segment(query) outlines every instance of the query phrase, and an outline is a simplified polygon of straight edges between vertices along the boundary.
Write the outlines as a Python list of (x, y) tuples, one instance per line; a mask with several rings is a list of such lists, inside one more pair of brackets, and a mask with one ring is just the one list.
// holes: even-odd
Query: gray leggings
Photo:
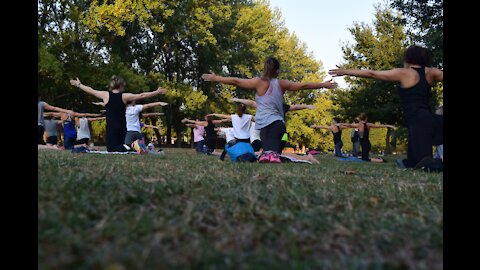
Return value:
[(136, 131), (127, 131), (125, 138), (125, 143), (127, 146), (131, 146), (131, 145), (134, 141), (143, 139), (143, 137), (141, 133)]

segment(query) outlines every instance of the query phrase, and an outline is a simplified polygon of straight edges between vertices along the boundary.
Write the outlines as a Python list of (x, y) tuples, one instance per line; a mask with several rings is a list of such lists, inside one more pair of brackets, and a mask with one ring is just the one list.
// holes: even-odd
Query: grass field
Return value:
[(199, 155), (190, 149), (167, 149), (165, 158), (154, 156), (79, 154), (56, 151), (38, 151), (38, 269), (334, 269), (443, 269), (443, 174), (397, 170), (393, 157), (387, 157), (390, 163), (378, 164), (337, 161), (330, 155), (316, 156), (321, 164), (235, 164), (219, 161), (216, 157)]

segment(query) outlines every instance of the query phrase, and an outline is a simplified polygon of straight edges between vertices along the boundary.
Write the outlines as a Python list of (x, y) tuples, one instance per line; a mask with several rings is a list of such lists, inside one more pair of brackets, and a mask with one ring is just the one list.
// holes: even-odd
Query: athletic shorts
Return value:
[(56, 136), (50, 136), (48, 137), (47, 138), (47, 144), (57, 145), (58, 141), (58, 137)]

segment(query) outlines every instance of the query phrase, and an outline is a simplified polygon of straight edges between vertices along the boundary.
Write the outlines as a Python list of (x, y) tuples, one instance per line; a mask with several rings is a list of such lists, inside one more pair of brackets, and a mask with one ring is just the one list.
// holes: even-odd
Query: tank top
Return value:
[(57, 130), (58, 124), (58, 120), (52, 119), (50, 120), (44, 120), (44, 122), (45, 132), (47, 137), (54, 136), (58, 136), (58, 128)]
[(363, 140), (368, 140), (369, 138), (369, 130), (368, 125), (367, 123), (363, 123), (364, 127), (363, 132), (358, 131), (360, 139)]
[(125, 116), (126, 110), (126, 106), (122, 99), (122, 93), (114, 93), (109, 90), (109, 100), (105, 107), (106, 109), (105, 115), (106, 117), (106, 123), (107, 129), (119, 129), (126, 130), (126, 120)]
[(89, 129), (88, 122), (87, 118), (80, 118), (79, 121), (79, 127), (77, 131), (78, 132), (77, 139), (79, 140), (85, 138), (89, 139), (91, 138)]
[(428, 82), (425, 75), (425, 67), (419, 68), (413, 68), (419, 75), (419, 82), (414, 86), (410, 88), (406, 88), (398, 87), (398, 94), (399, 92), (401, 106), (403, 110), (405, 120), (407, 124), (413, 120), (414, 120), (416, 114), (422, 111), (429, 112), (431, 113), (430, 103), (432, 94), (431, 91), (431, 87)]
[(283, 105), (284, 103), (283, 92), (279, 85), (278, 79), (271, 79), (270, 82), (269, 88), (263, 96), (256, 95), (256, 104), (257, 106), (255, 120), (256, 123), (255, 128), (257, 129), (261, 129), (265, 127), (278, 120), (284, 122), (284, 109)]
[(208, 122), (208, 124), (205, 128), (206, 135), (207, 139), (209, 139), (216, 138), (216, 134), (215, 129), (214, 131), (215, 126), (212, 122)]
[(341, 141), (341, 138), (342, 132), (340, 128), (341, 127), (336, 127), (338, 128), (338, 132), (333, 132), (333, 131), (332, 129), (333, 139), (335, 144)]
[(74, 122), (71, 118), (70, 114), (68, 114), (68, 119), (64, 121), (64, 126), (63, 124), (64, 130), (64, 134), (66, 137), (75, 138), (77, 134), (76, 129), (74, 123)]
[(44, 122), (44, 106), (45, 102), (41, 101), (38, 101), (38, 105), (37, 103), (38, 109), (38, 125), (44, 126), (45, 125)]

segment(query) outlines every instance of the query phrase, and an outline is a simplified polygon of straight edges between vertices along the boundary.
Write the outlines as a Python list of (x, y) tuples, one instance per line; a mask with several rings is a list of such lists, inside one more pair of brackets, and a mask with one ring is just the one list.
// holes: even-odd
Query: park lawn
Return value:
[(38, 153), (38, 269), (302, 269), (443, 269), (443, 174), (407, 171), (397, 169), (394, 161), (396, 157), (386, 157), (390, 162), (383, 164), (338, 161), (331, 155), (316, 156), (322, 164), (236, 164), (218, 161), (216, 157), (196, 154), (193, 149), (166, 149), (166, 157), (130, 155), (74, 154), (67, 152), (45, 150)]

